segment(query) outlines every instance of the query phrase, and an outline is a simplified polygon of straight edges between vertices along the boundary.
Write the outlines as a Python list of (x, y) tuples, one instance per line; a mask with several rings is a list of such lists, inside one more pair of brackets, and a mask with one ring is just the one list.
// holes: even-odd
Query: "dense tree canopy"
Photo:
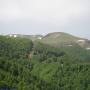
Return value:
[(90, 51), (88, 51), (84, 49), (79, 47), (80, 46), (69, 47), (55, 48), (48, 45), (43, 44), (39, 42), (33, 42), (30, 40), (22, 38), (12, 38), (1, 36), (0, 37), (0, 89), (4, 88), (8, 88), (10, 89), (14, 88), (18, 90), (90, 90)]

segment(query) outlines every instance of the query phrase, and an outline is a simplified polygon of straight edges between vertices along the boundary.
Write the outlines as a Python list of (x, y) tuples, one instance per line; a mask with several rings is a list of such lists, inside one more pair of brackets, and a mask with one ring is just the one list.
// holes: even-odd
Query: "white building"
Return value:
[(85, 40), (78, 40), (78, 42), (85, 42)]
[(90, 50), (90, 48), (86, 48), (86, 50)]
[(18, 37), (16, 36), (18, 35), (13, 35), (14, 38)]
[(42, 39), (42, 37), (38, 37), (38, 39)]

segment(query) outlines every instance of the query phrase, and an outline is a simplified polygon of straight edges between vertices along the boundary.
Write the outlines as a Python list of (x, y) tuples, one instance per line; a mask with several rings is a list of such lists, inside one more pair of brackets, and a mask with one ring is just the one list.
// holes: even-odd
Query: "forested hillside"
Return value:
[(32, 42), (30, 39), (9, 37), (5, 36), (0, 36), (0, 89), (5, 88), (3, 89), (8, 88), (9, 90), (13, 89), (20, 90), (90, 90), (90, 51), (82, 48), (78, 45), (74, 45), (71, 47), (66, 47), (58, 48), (44, 44), (38, 41), (36, 41)]

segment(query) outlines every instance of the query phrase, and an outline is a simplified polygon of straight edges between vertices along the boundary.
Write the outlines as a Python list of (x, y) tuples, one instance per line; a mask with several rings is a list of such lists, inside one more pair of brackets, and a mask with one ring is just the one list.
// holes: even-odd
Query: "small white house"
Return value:
[(86, 50), (90, 50), (90, 48), (86, 48)]
[(12, 37), (11, 33), (9, 36)]
[(85, 40), (79, 40), (76, 42), (85, 42)]
[(42, 37), (38, 37), (38, 39), (42, 39)]
[(16, 36), (18, 35), (13, 35), (14, 38), (18, 37)]
[(72, 47), (74, 45), (68, 45), (66, 46)]

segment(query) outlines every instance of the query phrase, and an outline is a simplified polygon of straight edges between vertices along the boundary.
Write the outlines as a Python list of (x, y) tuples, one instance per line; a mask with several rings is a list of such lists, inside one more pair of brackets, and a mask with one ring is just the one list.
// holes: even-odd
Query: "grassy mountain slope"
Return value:
[(57, 47), (66, 46), (79, 45), (80, 45), (80, 46), (85, 48), (90, 47), (90, 42), (87, 40), (79, 37), (73, 36), (69, 34), (61, 32), (55, 32), (53, 33), (48, 34), (44, 37), (43, 37), (41, 41), (44, 43), (54, 46), (59, 46)]

